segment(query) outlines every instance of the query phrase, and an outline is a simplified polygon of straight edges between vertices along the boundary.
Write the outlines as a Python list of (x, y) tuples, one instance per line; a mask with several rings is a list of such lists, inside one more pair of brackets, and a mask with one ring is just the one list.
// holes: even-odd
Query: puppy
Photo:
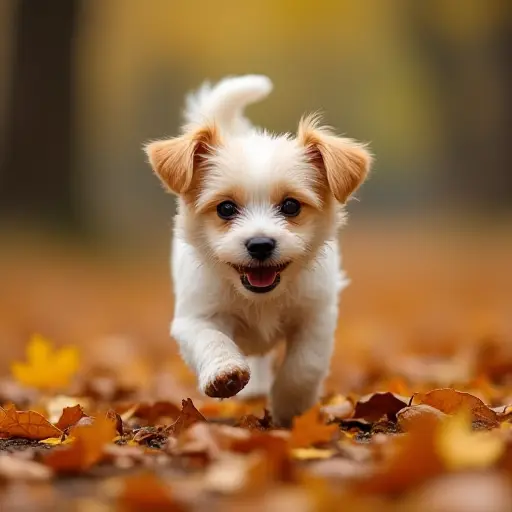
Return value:
[[(172, 252), (172, 269), (175, 311), (170, 333), (179, 344), (183, 358), (197, 374), (200, 388), (207, 396), (225, 398), (238, 394), (253, 395), (270, 394), (270, 407), (273, 418), (279, 425), (290, 425), (292, 418), (315, 404), (329, 368), (338, 313), (338, 294), (347, 282), (341, 269), (337, 233), (343, 222), (343, 205), (365, 179), (371, 163), (371, 157), (364, 145), (347, 138), (337, 137), (314, 116), (304, 117), (299, 124), (297, 134), (276, 135), (254, 127), (244, 116), (244, 107), (267, 96), (273, 87), (265, 76), (248, 75), (224, 79), (213, 87), (207, 84), (187, 98), (184, 131), (178, 137), (152, 142), (145, 147), (152, 168), (168, 190), (178, 196)], [(286, 343), (286, 356), (272, 384), (269, 353), (281, 339)]]

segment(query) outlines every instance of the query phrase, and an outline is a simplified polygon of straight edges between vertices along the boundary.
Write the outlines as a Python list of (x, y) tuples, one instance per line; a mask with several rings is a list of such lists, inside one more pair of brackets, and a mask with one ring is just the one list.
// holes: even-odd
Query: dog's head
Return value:
[(263, 294), (286, 287), (278, 285), (287, 281), (302, 267), (310, 262), (327, 240), (335, 236), (341, 207), (364, 180), (369, 170), (371, 158), (364, 146), (348, 139), (335, 136), (327, 129), (319, 126), (314, 116), (302, 119), (296, 136), (272, 136), (263, 132), (255, 132), (241, 136), (222, 136), (214, 125), (190, 128), (181, 137), (149, 143), (145, 148), (155, 172), (169, 190), (180, 196), (180, 228), (184, 236), (225, 275), (246, 295)]

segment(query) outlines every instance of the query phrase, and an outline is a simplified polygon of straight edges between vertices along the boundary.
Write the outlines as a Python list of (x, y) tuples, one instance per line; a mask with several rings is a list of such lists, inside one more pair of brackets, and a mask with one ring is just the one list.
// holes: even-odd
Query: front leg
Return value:
[(290, 426), (293, 417), (301, 414), (315, 404), (319, 397), (322, 383), (328, 372), (334, 344), (334, 338), (337, 316), (337, 310), (333, 307), (327, 307), (313, 312), (309, 312), (290, 333), (286, 341), (287, 345), (285, 358), (279, 370), (271, 392), (271, 409), (272, 415), (277, 424), (284, 426)]
[(207, 319), (191, 317), (178, 317), (172, 322), (171, 334), (179, 344), (181, 353), (186, 363), (194, 370), (197, 375), (200, 389), (208, 396), (220, 398), (227, 398), (235, 395), (246, 386), (250, 377), (250, 370), (246, 359), (232, 339), (232, 328), (227, 320), (219, 319)]

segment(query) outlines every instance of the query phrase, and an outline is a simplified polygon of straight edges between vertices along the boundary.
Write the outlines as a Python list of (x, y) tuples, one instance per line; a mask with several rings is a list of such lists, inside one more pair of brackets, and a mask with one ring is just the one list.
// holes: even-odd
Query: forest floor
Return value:
[(344, 265), (353, 281), (342, 297), (336, 348), (324, 395), (318, 405), (296, 420), (291, 430), (275, 428), (263, 401), (212, 400), (198, 394), (193, 374), (184, 366), (167, 334), (172, 305), (165, 247), (129, 258), (87, 247), (41, 238), (3, 238), (0, 250), (0, 510), (104, 511), (111, 510), (334, 511), (508, 511), (512, 509), (512, 246), (510, 225), (491, 230), (484, 226), (412, 228), (403, 223), (371, 227), (353, 226), (343, 239)]

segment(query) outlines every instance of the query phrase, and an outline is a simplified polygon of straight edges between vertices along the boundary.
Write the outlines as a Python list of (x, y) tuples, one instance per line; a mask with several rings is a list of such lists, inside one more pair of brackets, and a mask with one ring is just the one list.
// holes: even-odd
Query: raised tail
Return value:
[(227, 132), (238, 132), (246, 129), (251, 125), (243, 115), (243, 111), (247, 105), (264, 99), (272, 90), (272, 83), (268, 77), (261, 75), (245, 75), (243, 76), (226, 78), (212, 86), (209, 82), (205, 82), (198, 90), (188, 95), (186, 99), (186, 105), (184, 116), (187, 123), (194, 124), (199, 124), (210, 121), (214, 123)]

